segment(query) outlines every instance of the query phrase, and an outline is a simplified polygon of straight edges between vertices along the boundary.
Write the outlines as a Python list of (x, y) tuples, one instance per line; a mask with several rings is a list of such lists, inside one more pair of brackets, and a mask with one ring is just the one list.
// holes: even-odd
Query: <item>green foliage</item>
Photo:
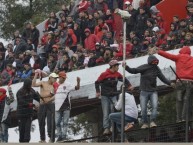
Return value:
[(173, 92), (164, 96), (160, 96), (159, 99), (159, 114), (157, 118), (157, 121), (159, 125), (162, 125), (170, 123), (175, 123), (176, 119), (176, 102), (175, 95), (176, 97), (176, 92)]
[(68, 0), (64, 2), (63, 0), (23, 0), (22, 3), (18, 3), (19, 0), (2, 0), (0, 3), (4, 7), (0, 8), (0, 28), (3, 34), (1, 35), (6, 39), (12, 38), (11, 37), (12, 35), (15, 30), (22, 30), (26, 21), (30, 21), (34, 23), (36, 25), (48, 18), (50, 12), (57, 12), (61, 9), (61, 5), (64, 3), (66, 3), (66, 4), (70, 1)]
[(82, 134), (84, 138), (85, 137), (92, 136), (92, 129), (91, 125), (88, 120), (88, 116), (84, 113), (81, 114), (74, 118), (74, 119), (73, 123), (69, 126), (72, 131), (73, 134), (76, 135)]

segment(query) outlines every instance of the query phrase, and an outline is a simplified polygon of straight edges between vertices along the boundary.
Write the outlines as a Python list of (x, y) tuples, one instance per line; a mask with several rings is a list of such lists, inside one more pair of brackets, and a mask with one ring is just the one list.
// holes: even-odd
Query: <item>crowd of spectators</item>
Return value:
[(134, 8), (131, 0), (108, 0), (81, 0), (74, 11), (73, 15), (70, 15), (74, 4), (73, 0), (72, 0), (69, 7), (63, 4), (61, 10), (57, 13), (51, 12), (48, 19), (45, 24), (42, 37), (40, 39), (40, 35), (39, 31), (34, 24), (30, 22), (26, 22), (23, 32), (15, 31), (12, 41), (5, 47), (3, 43), (0, 42), (0, 86), (14, 83), (21, 82), (23, 79), (33, 77), (34, 72), (38, 69), (42, 70), (46, 73), (63, 71), (68, 72), (108, 63), (112, 59), (122, 60), (123, 54), (123, 32), (116, 32), (115, 16), (114, 11), (117, 7), (129, 11), (131, 16), (127, 23), (126, 52), (126, 58), (132, 58), (148, 54), (148, 50), (157, 47), (167, 50), (178, 48), (184, 45), (188, 46), (193, 45), (193, 20), (192, 16), (193, 10), (193, 0), (188, 0), (186, 10), (187, 8), (187, 18), (181, 18), (177, 15), (173, 15), (173, 20), (168, 31), (166, 25), (166, 23), (163, 18), (163, 14), (151, 6), (161, 1), (159, 0), (140, 0), (138, 9)]

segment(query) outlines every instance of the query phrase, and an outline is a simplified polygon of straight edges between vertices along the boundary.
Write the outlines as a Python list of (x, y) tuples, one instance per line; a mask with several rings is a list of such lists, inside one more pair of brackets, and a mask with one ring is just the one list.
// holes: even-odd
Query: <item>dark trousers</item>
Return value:
[(55, 111), (55, 105), (54, 103), (50, 103), (48, 104), (41, 104), (39, 108), (38, 115), (39, 128), (40, 134), (40, 138), (42, 141), (46, 139), (45, 134), (45, 120), (47, 116), (47, 125), (48, 137), (50, 137), (52, 143), (53, 142), (55, 141), (55, 115), (54, 117)]
[(181, 82), (177, 82), (176, 89), (177, 89), (176, 102), (177, 121), (187, 120), (186, 119), (186, 113), (188, 113), (189, 117), (190, 120), (192, 118), (190, 118), (192, 115), (191, 116), (192, 112), (192, 102), (193, 86), (193, 82), (191, 81), (186, 81), (182, 80), (182, 84)]
[(32, 117), (28, 117), (24, 118), (20, 118), (18, 119), (19, 129), (19, 142), (29, 142), (31, 137), (30, 134), (31, 129)]

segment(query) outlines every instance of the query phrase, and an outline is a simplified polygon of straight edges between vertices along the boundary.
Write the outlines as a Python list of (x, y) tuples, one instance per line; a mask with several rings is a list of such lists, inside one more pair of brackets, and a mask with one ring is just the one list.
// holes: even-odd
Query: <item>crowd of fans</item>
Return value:
[(4, 44), (0, 42), (0, 86), (20, 82), (24, 79), (27, 78), (33, 77), (35, 70), (40, 69), (47, 73), (63, 71), (68, 72), (108, 63), (112, 59), (122, 60), (123, 54), (123, 32), (116, 32), (115, 16), (114, 12), (117, 7), (128, 11), (131, 15), (130, 19), (127, 21), (126, 56), (128, 58), (136, 57), (147, 54), (149, 49), (153, 49), (157, 47), (167, 50), (181, 47), (184, 45), (188, 46), (193, 45), (193, 23), (192, 19), (193, 7), (193, 0), (188, 0), (187, 11), (187, 18), (181, 18), (177, 15), (173, 16), (173, 20), (168, 31), (162, 13), (152, 7), (152, 3), (154, 4), (161, 0), (139, 0), (139, 9), (135, 9), (132, 5), (132, 1), (116, 0), (111, 0), (107, 1), (103, 0), (81, 0), (75, 10), (74, 15), (69, 15), (74, 3), (71, 0), (70, 8), (63, 4), (61, 9), (57, 14), (51, 12), (48, 19), (45, 24), (42, 37), (40, 39), (40, 33), (33, 23), (29, 22), (25, 23), (25, 27), (21, 33), (17, 29), (15, 32), (11, 43), (8, 44), (5, 49)]

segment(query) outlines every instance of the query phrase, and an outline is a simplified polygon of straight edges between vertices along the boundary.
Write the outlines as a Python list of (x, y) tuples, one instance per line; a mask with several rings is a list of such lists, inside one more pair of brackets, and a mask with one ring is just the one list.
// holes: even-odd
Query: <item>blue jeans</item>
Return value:
[(6, 143), (8, 142), (8, 125), (4, 124), (6, 123), (1, 123), (0, 126), (0, 141)]
[(109, 114), (113, 111), (113, 107), (114, 107), (113, 103), (117, 102), (116, 96), (112, 97), (101, 96), (101, 100), (103, 115), (103, 127), (104, 129), (109, 128), (111, 127), (111, 123), (109, 118)]
[[(115, 113), (111, 113), (109, 116), (110, 120), (111, 120), (116, 123), (118, 131), (120, 132), (121, 130), (121, 112), (117, 112)], [(125, 115), (125, 125), (128, 123), (135, 122), (138, 120), (134, 118), (129, 116)]]
[(140, 102), (142, 117), (142, 121), (143, 123), (147, 123), (148, 122), (147, 117), (147, 104), (150, 99), (150, 101), (152, 109), (150, 120), (153, 121), (156, 119), (157, 113), (158, 99), (158, 95), (156, 91), (152, 92), (145, 91), (141, 91), (140, 94)]
[(58, 137), (61, 137), (62, 139), (66, 139), (67, 135), (68, 119), (69, 121), (70, 114), (70, 110), (67, 110), (63, 111), (56, 111), (55, 114), (55, 120), (57, 133)]

